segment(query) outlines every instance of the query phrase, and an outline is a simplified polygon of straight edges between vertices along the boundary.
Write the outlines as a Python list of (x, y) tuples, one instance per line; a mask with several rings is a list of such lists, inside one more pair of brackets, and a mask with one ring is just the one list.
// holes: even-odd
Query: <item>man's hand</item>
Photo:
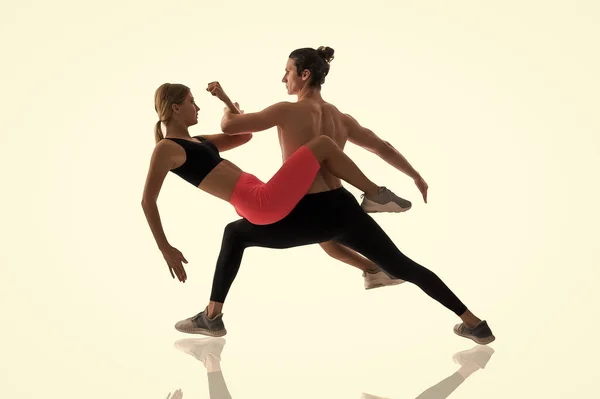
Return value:
[(215, 81), (208, 84), (208, 86), (206, 90), (218, 98), (222, 101), (227, 103), (229, 100), (230, 102), (229, 98), (224, 91), (220, 85), (219, 82)]
[(427, 203), (427, 195), (428, 185), (423, 178), (419, 175), (418, 177), (414, 179), (414, 181), (422, 195), (425, 203)]

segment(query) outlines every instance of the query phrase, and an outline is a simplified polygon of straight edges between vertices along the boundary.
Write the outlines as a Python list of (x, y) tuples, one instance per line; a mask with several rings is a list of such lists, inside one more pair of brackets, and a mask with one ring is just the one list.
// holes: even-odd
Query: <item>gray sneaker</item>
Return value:
[(495, 337), (492, 332), (487, 323), (488, 322), (484, 320), (480, 322), (474, 327), (472, 328), (467, 327), (464, 323), (462, 323), (455, 325), (454, 330), (455, 334), (466, 338), (471, 339), (475, 342), (482, 345), (486, 345), (494, 341)]
[(192, 317), (186, 319), (178, 322), (175, 325), (175, 329), (181, 332), (192, 334), (199, 334), (216, 337), (220, 337), (226, 335), (227, 331), (222, 320), (223, 314), (221, 313), (211, 319), (207, 317), (208, 307), (205, 310)]
[(366, 213), (381, 213), (379, 212), (398, 213), (408, 211), (412, 206), (411, 202), (396, 195), (390, 190), (385, 187), (381, 187), (378, 194), (374, 197), (368, 198), (365, 193), (361, 195), (362, 200), (361, 207)]

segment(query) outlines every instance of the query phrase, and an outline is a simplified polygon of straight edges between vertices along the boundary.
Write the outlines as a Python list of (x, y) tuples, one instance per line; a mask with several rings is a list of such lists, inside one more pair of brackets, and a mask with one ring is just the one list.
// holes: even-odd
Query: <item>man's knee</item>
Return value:
[(223, 243), (229, 245), (240, 245), (245, 246), (245, 236), (244, 232), (243, 223), (246, 221), (242, 219), (230, 223), (225, 226), (223, 236)]

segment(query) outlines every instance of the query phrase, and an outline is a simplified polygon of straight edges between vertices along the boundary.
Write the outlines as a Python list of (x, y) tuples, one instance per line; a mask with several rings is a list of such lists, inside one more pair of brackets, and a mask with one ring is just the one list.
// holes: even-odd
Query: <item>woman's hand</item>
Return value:
[(187, 275), (182, 263), (188, 264), (188, 261), (184, 257), (182, 253), (177, 249), (169, 245), (163, 249), (161, 251), (165, 260), (166, 260), (170, 272), (172, 277), (175, 278), (175, 274), (181, 283), (187, 281)]

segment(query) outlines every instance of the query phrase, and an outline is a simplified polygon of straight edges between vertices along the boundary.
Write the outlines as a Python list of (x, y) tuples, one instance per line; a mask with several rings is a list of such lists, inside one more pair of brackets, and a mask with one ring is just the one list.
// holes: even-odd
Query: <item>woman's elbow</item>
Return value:
[(143, 196), (141, 201), (141, 205), (144, 210), (145, 211), (146, 211), (152, 207), (157, 205), (157, 201), (156, 198), (150, 198), (146, 196)]

